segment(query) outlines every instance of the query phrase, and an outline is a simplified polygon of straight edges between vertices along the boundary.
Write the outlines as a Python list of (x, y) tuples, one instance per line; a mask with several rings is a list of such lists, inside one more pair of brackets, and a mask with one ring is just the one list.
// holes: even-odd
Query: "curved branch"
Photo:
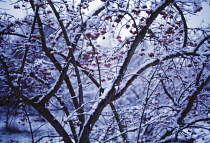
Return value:
[(132, 83), (139, 75), (147, 69), (153, 66), (159, 65), (158, 64), (162, 61), (163, 61), (173, 58), (177, 57), (182, 56), (182, 54), (178, 52), (177, 53), (169, 55), (161, 59), (155, 59), (143, 65), (137, 70), (136, 74), (135, 74), (129, 79), (125, 85), (125, 86), (111, 99), (116, 100), (122, 96), (122, 95)]
[[(61, 72), (62, 68), (62, 67), (56, 59), (50, 52), (46, 45), (46, 41), (44, 37), (45, 37), (43, 28), (41, 20), (38, 14), (37, 21), (37, 22), (39, 26), (39, 30), (41, 37), (42, 48), (46, 55), (51, 61), (57, 69)], [(67, 75), (64, 79), (66, 83), (70, 93), (73, 98), (72, 99), (75, 107), (76, 109), (79, 108), (79, 104), (76, 98), (73, 97), (76, 97), (76, 95), (74, 91), (74, 89)], [(35, 5), (34, 7), (33, 1), (30, 1), (31, 4), (33, 9), (34, 9)]]
[(165, 93), (171, 100), (175, 106), (179, 105), (177, 104), (172, 96), (167, 89), (162, 79), (160, 81), (163, 87)]
[[(99, 63), (98, 56), (95, 56), (95, 57), (97, 65), (99, 77), (99, 84), (100, 92), (99, 93), (101, 97), (102, 89), (101, 76), (101, 71)], [(96, 49), (91, 40), (89, 39), (90, 44), (91, 44), (93, 49), (94, 55), (96, 55)]]
[(27, 104), (31, 106), (35, 109), (50, 123), (55, 129), (59, 135), (63, 137), (64, 142), (69, 143), (73, 143), (70, 138), (66, 131), (64, 129), (61, 125), (50, 112), (51, 111), (49, 111), (45, 108), (45, 104), (34, 103), (33, 101), (29, 99), (21, 93), (19, 89), (16, 87), (14, 85), (9, 74), (8, 67), (7, 67), (5, 62), (4, 61), (2, 56), (0, 54), (0, 61), (2, 64), (6, 75), (7, 81), (8, 79), (8, 84), (15, 94), (19, 97)]
[(113, 103), (110, 103), (110, 107), (111, 107), (113, 113), (118, 125), (119, 129), (120, 132), (123, 139), (125, 143), (128, 143), (126, 133), (124, 130), (122, 125), (120, 121), (120, 117)]
[(193, 53), (196, 53), (203, 43), (209, 39), (210, 39), (210, 35), (207, 35), (209, 36), (204, 37), (197, 46), (194, 50)]
[(21, 37), (26, 38), (27, 38), (27, 36), (17, 33), (10, 33), (4, 32), (0, 32), (0, 35), (12, 35)]
[(39, 102), (42, 104), (44, 104), (49, 101), (49, 100), (53, 95), (54, 97), (54, 95), (58, 90), (62, 84), (67, 72), (69, 65), (71, 60), (69, 60), (66, 65), (66, 67), (64, 67), (60, 74), (60, 75), (57, 82), (56, 83), (53, 89)]
[[(31, 40), (31, 36), (33, 33), (35, 29), (36, 20), (38, 16), (39, 7), (37, 7), (35, 11), (35, 14), (32, 27), (31, 30), (30, 36), (29, 37), (29, 41), (28, 39), (29, 43)], [(25, 65), (28, 52), (29, 52), (29, 48), (26, 48), (25, 51), (22, 62), (20, 69), (20, 74), (22, 75), (24, 70)], [(18, 78), (18, 82), (16, 83), (20, 84), (22, 76), (21, 76)]]
[[(119, 85), (121, 81), (122, 80), (128, 65), (129, 65), (131, 59), (137, 47), (144, 37), (145, 36), (148, 29), (153, 22), (157, 17), (162, 10), (173, 2), (175, 1), (173, 0), (167, 0), (167, 1), (157, 8), (155, 12), (150, 16), (150, 20), (148, 20), (146, 24), (147, 24), (137, 35), (133, 43), (133, 44), (127, 54), (127, 56), (124, 61), (118, 74), (118, 76), (112, 85), (108, 88), (105, 91), (99, 103), (95, 103), (97, 104), (97, 108), (92, 111), (93, 112), (89, 117), (85, 124), (84, 123), (84, 127), (80, 135), (79, 142), (85, 143), (88, 142), (88, 137), (93, 126), (98, 119), (101, 113), (106, 106), (114, 100), (112, 99), (116, 97), (114, 96), (116, 92), (116, 91), (115, 87)], [(154, 62), (156, 63), (154, 64), (159, 64), (159, 60), (158, 60)]]
[(184, 32), (185, 30), (184, 39), (183, 48), (187, 46), (188, 36), (187, 38), (188, 34), (188, 27), (186, 21), (186, 20), (182, 11), (179, 6), (175, 3), (174, 4), (174, 5), (180, 14), (184, 25)]
[[(79, 88), (78, 91), (79, 89), (78, 93), (79, 91), (79, 106), (82, 107), (81, 105), (83, 104), (83, 90), (80, 74), (79, 75), (79, 70), (77, 65), (73, 54), (73, 50), (69, 49), (69, 52), (68, 57), (70, 57), (73, 59), (71, 60), (74, 67), (75, 67), (75, 71), (76, 75)], [(63, 23), (60, 19), (60, 16), (56, 9), (51, 0), (48, 0), (49, 3), (59, 23), (62, 30), (62, 32), (64, 36), (64, 38), (66, 42), (67, 46), (71, 46), (71, 43), (68, 37), (67, 32)], [(81, 114), (79, 118), (82, 123), (84, 123), (84, 116), (85, 115)], [(83, 108), (80, 108), (79, 113), (84, 113), (83, 112)], [(82, 126), (81, 127), (82, 129)]]
[(186, 123), (183, 123), (183, 120), (186, 116), (191, 110), (191, 109), (193, 106), (194, 101), (196, 100), (197, 96), (203, 89), (210, 81), (210, 74), (209, 74), (205, 81), (201, 83), (201, 84), (200, 86), (196, 88), (195, 92), (194, 92), (189, 100), (189, 101), (185, 109), (180, 113), (180, 117), (177, 119), (177, 123), (180, 125), (184, 125)]
[(120, 69), (119, 72), (117, 79), (116, 79), (114, 84), (118, 86), (121, 81), (130, 62), (132, 57), (133, 57), (135, 51), (139, 44), (144, 38), (149, 28), (153, 22), (157, 17), (162, 10), (166, 8), (165, 7), (169, 6), (173, 1), (174, 3), (174, 0), (168, 0), (164, 3), (153, 12), (150, 16), (146, 22), (146, 24), (138, 34), (137, 32), (137, 35), (134, 40), (132, 45), (131, 46), (130, 50), (128, 50), (127, 55), (123, 63), (123, 64)]
[[(58, 101), (63, 108), (64, 111), (67, 116), (71, 115), (70, 114), (68, 110), (68, 109), (65, 104), (61, 99), (61, 98), (55, 95), (54, 96)], [(78, 141), (77, 134), (72, 120), (67, 121), (69, 122), (71, 130), (72, 130), (73, 137), (76, 143)]]
[[(41, 36), (41, 40), (42, 48), (46, 55), (51, 61), (54, 65), (60, 72), (62, 71), (62, 67), (61, 66), (54, 56), (52, 55), (47, 47), (46, 40), (45, 41), (45, 36), (42, 23), (40, 18), (38, 14), (37, 17), (37, 21), (39, 28), (39, 32)], [(64, 138), (65, 142), (72, 142), (68, 135), (64, 129), (58, 129), (63, 127), (58, 125), (56, 126), (57, 123), (54, 124), (56, 125), (52, 125), (56, 130), (59, 134), (61, 136)], [(62, 80), (62, 78), (65, 78), (64, 79), (66, 83), (70, 93), (72, 97), (76, 97), (76, 95), (73, 88), (71, 83), (66, 73), (59, 78)], [(76, 109), (80, 107), (79, 106), (78, 102), (76, 98), (72, 98), (74, 105)], [(48, 100), (49, 97), (51, 97), (51, 93), (50, 95), (46, 96), (47, 97), (42, 99), (44, 99), (41, 103), (47, 102), (44, 100)], [(33, 1), (31, 0), (30, 2), (33, 9), (35, 8)], [(48, 120), (49, 123), (51, 119), (49, 118), (47, 119), (41, 112), (39, 113)], [(71, 61), (69, 55), (67, 58), (67, 63)], [(48, 114), (52, 114), (48, 111), (45, 111), (50, 113)], [(37, 111), (38, 109), (34, 107)], [(56, 121), (59, 123), (57, 120)], [(63, 76), (65, 77), (61, 77)]]
[(32, 128), (31, 121), (29, 117), (29, 115), (24, 105), (21, 106), (23, 107), (26, 117), (26, 118), (28, 121), (30, 131), (31, 135), (32, 143), (34, 143), (34, 136)]
[(41, 115), (52, 125), (60, 136), (63, 137), (63, 141), (66, 143), (73, 143), (71, 139), (68, 134), (63, 127), (58, 121), (50, 112), (49, 110), (45, 108), (45, 105), (40, 104), (36, 104), (34, 105), (33, 103), (32, 107), (34, 107), (39, 113)]

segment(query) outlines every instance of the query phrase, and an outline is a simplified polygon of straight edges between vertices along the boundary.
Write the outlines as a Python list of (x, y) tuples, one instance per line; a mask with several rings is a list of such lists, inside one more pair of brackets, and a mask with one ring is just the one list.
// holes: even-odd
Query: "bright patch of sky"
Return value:
[[(4, 0), (0, 0), (0, 14), (5, 13), (7, 13), (12, 15), (17, 18), (21, 18), (20, 19), (25, 17), (25, 15), (29, 14), (29, 10), (25, 10), (15, 9), (14, 6), (14, 0)], [(15, 6), (20, 6), (21, 9), (23, 7), (20, 5), (15, 4)], [(18, 0), (15, 0), (16, 1)]]
[(210, 26), (210, 18), (209, 14), (210, 10), (209, 12), (210, 8), (210, 5), (206, 4), (207, 3), (202, 3), (202, 7), (203, 9), (199, 12), (195, 14), (197, 15), (193, 15), (189, 16), (189, 18), (188, 27), (192, 28), (201, 27)]

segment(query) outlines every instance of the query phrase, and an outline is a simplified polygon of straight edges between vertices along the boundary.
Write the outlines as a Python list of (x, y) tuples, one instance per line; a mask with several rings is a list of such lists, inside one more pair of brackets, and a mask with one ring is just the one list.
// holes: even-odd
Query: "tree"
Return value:
[[(183, 1), (175, 0), (97, 0), (83, 0), (79, 1), (69, 0), (54, 1), (50, 0), (19, 0), (13, 3), (15, 9), (22, 11), (29, 11), (25, 18), (20, 19), (6, 13), (1, 13), (0, 47), (1, 93), (2, 100), (0, 105), (5, 106), (9, 104), (14, 108), (21, 107), (22, 112), (17, 115), (24, 115), (30, 126), (32, 142), (40, 141), (46, 136), (51, 136), (52, 139), (59, 138), (65, 143), (112, 142), (188, 142), (204, 140), (208, 141), (210, 126), (209, 108), (210, 109), (209, 98), (210, 64), (209, 60), (210, 52), (210, 27), (189, 28), (186, 16), (195, 14), (202, 10), (202, 5), (205, 0), (187, 0)], [(47, 131), (57, 134), (52, 136), (47, 133), (40, 136), (34, 136), (37, 132), (30, 119), (30, 112), (37, 111), (55, 130)]]

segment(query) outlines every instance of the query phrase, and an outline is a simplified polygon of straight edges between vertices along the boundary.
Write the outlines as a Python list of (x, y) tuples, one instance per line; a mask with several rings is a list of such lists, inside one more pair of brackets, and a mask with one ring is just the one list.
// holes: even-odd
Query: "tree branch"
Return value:
[(198, 95), (203, 89), (210, 81), (210, 74), (209, 74), (205, 81), (201, 83), (202, 84), (198, 87), (196, 89), (189, 100), (189, 101), (185, 109), (180, 113), (180, 117), (177, 119), (177, 123), (180, 125), (185, 125), (185, 123), (183, 123), (183, 120), (186, 116), (191, 110), (191, 109), (193, 106), (194, 102), (197, 98)]
[(188, 27), (186, 21), (186, 20), (182, 11), (179, 6), (175, 3), (174, 4), (174, 5), (180, 14), (184, 25), (184, 32), (185, 30), (184, 39), (183, 48), (187, 46), (188, 38)]

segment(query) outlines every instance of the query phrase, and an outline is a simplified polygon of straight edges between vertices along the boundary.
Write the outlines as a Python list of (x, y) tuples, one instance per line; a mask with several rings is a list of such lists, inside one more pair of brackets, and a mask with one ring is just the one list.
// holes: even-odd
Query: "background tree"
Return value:
[[(57, 138), (66, 143), (111, 142), (176, 142), (209, 141), (210, 119), (209, 114), (210, 108), (209, 89), (210, 74), (209, 69), (210, 27), (189, 28), (186, 17), (202, 10), (202, 5), (205, 0), (187, 0), (183, 1), (173, 0), (83, 0), (79, 1), (69, 0), (52, 1), (48, 0), (18, 0), (13, 3), (15, 9), (29, 12), (23, 19), (18, 18), (6, 13), (1, 13), (0, 45), (1, 95), (1, 105), (13, 110), (18, 108), (19, 113), (8, 110), (8, 112), (23, 117), (24, 121), (28, 121), (33, 142), (37, 142), (48, 136), (53, 140)], [(31, 117), (35, 112), (42, 117), (54, 128), (39, 136), (39, 130), (44, 124), (38, 128), (33, 126), (33, 122), (40, 122)]]

